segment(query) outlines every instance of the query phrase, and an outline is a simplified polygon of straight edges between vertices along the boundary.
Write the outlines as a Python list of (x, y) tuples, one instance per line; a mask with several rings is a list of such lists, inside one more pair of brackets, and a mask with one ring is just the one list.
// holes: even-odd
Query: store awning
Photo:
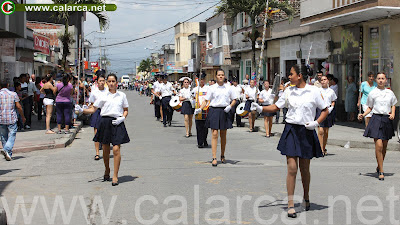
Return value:
[(323, 19), (303, 23), (303, 18), (301, 26), (312, 26), (318, 28), (329, 28), (335, 26), (339, 26), (349, 24), (357, 23), (374, 19), (394, 16), (395, 15), (400, 14), (400, 7), (378, 6), (372, 7), (338, 15), (330, 17)]

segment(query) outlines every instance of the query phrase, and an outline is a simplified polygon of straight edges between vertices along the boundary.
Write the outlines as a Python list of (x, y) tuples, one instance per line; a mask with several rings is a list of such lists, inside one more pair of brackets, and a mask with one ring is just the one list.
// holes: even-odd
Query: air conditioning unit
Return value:
[(302, 58), (302, 51), (300, 50), (301, 51), (296, 51), (296, 56), (298, 59)]

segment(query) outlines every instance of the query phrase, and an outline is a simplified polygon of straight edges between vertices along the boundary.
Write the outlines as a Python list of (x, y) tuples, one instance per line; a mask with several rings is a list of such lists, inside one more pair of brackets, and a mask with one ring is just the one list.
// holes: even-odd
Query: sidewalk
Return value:
[[(32, 124), (31, 129), (17, 132), (15, 144), (13, 149), (13, 153), (30, 152), (30, 151), (50, 149), (59, 148), (63, 148), (67, 146), (72, 143), (76, 135), (81, 128), (83, 124), (81, 121), (77, 121), (78, 126), (70, 129), (71, 133), (69, 134), (45, 134), (45, 117), (43, 117), (42, 121), (38, 121), (36, 116), (32, 114)], [(54, 131), (57, 132), (57, 124), (53, 123), (52, 122), (51, 126)], [(2, 149), (1, 143), (0, 145), (1, 149)]]
[[(370, 138), (363, 137), (364, 129), (364, 124), (352, 122), (337, 122), (329, 131), (328, 145), (331, 145), (344, 147), (349, 140), (350, 142), (350, 148), (369, 149), (375, 149), (374, 141)], [(271, 138), (280, 138), (281, 135), (284, 128), (284, 124), (279, 123), (278, 125), (274, 123), (272, 127), (272, 133), (275, 135)], [(393, 137), (388, 144), (388, 151), (400, 151), (400, 145), (397, 139), (397, 137)], [(265, 137), (265, 132), (264, 121), (263, 117), (259, 117), (255, 123), (255, 127), (258, 132), (262, 132)], [(244, 123), (245, 127), (249, 127), (248, 118), (242, 119), (242, 123)], [(280, 118), (280, 122), (282, 122), (282, 115)], [(275, 116), (273, 120), (275, 122)], [(235, 122), (232, 124), (236, 124)]]

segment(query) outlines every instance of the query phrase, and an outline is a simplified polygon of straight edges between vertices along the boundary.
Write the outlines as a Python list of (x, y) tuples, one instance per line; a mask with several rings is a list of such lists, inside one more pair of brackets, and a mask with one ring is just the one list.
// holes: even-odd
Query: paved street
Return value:
[[(392, 189), (396, 195), (400, 195), (400, 152), (388, 151), (385, 165), (386, 178), (384, 182), (378, 180), (375, 173), (376, 163), (373, 149), (346, 149), (336, 146), (328, 146), (330, 156), (311, 161), (311, 212), (301, 212), (296, 220), (288, 220), (286, 216), (286, 160), (276, 149), (278, 137), (268, 139), (263, 137), (263, 133), (248, 133), (246, 128), (235, 128), (228, 131), (227, 157), (228, 163), (215, 168), (211, 167), (211, 148), (199, 150), (196, 146), (196, 137), (185, 138), (183, 116), (175, 112), (172, 127), (163, 128), (161, 123), (155, 121), (153, 108), (147, 97), (140, 97), (134, 91), (126, 92), (130, 105), (130, 111), (126, 124), (132, 142), (122, 147), (122, 162), (119, 176), (120, 186), (112, 187), (110, 182), (101, 182), (104, 170), (102, 161), (94, 161), (93, 132), (90, 127), (83, 127), (73, 144), (66, 148), (15, 154), (15, 161), (8, 162), (4, 160), (0, 165), (1, 204), (8, 212), (9, 224), (193, 224), (250, 224), (269, 224), (291, 224), (295, 223), (304, 224), (399, 224), (392, 218), (399, 220), (399, 197), (388, 197)], [(300, 176), (298, 175), (296, 193), (301, 201), (302, 191)], [(332, 198), (336, 198), (337, 202), (332, 207)], [(97, 205), (101, 205), (100, 210), (96, 210)], [(207, 142), (211, 143), (210, 134)], [(395, 205), (389, 203), (391, 198)], [(295, 209), (301, 211), (300, 205)]]

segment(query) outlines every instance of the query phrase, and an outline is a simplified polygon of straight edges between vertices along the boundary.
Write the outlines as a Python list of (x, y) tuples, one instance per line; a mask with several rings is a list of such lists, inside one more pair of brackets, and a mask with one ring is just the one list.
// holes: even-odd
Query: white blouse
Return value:
[(260, 104), (263, 105), (270, 105), (274, 103), (275, 94), (272, 94), (272, 89), (267, 90), (269, 91), (265, 90), (261, 91), (261, 92), (259, 96), (259, 98), (263, 100), (264, 102)]
[(368, 96), (367, 103), (368, 107), (372, 108), (372, 113), (374, 114), (378, 114), (389, 115), (391, 112), (391, 107), (397, 104), (397, 99), (395, 95), (392, 90), (388, 89), (382, 89), (376, 88), (370, 92)]
[(225, 107), (229, 105), (230, 105), (233, 100), (237, 99), (237, 97), (233, 89), (228, 86), (224, 85), (220, 86), (218, 84), (215, 86), (211, 86), (208, 90), (207, 94), (205, 98), (206, 100), (210, 101), (210, 106), (213, 107)]
[(183, 101), (190, 101), (190, 100), (192, 93), (190, 90), (190, 88), (184, 88), (180, 90), (178, 96), (180, 97), (187, 98)]
[(280, 109), (285, 107), (289, 109), (286, 115), (286, 122), (291, 124), (304, 125), (310, 122), (315, 120), (316, 112), (317, 107), (322, 110), (326, 109), (329, 106), (324, 100), (321, 93), (321, 89), (311, 85), (307, 85), (303, 88), (297, 88), (297, 86), (287, 87), (283, 94), (275, 104)]
[(94, 103), (94, 107), (99, 108), (101, 108), (101, 112), (100, 115), (103, 116), (107, 116), (111, 117), (116, 118), (123, 116), (124, 108), (128, 108), (129, 106), (125, 93), (118, 91), (114, 94), (110, 92), (104, 95)]
[(171, 96), (172, 96), (173, 92), (174, 89), (175, 91), (175, 89), (171, 83), (169, 82), (165, 83), (167, 84), (163, 83), (161, 85), (160, 90), (162, 97)]
[(332, 102), (337, 100), (337, 97), (334, 90), (330, 88), (321, 88), (321, 90), (320, 90), (324, 100), (329, 106), (333, 103)]
[(102, 96), (107, 94), (109, 92), (108, 88), (105, 87), (103, 90), (100, 90), (97, 88), (90, 93), (89, 102), (90, 103), (95, 103), (97, 99), (101, 98)]
[(253, 100), (253, 101), (257, 99), (257, 95), (260, 93), (257, 87), (256, 86), (252, 88), (249, 85), (245, 90), (245, 95), (248, 95), (249, 96), (248, 100)]

